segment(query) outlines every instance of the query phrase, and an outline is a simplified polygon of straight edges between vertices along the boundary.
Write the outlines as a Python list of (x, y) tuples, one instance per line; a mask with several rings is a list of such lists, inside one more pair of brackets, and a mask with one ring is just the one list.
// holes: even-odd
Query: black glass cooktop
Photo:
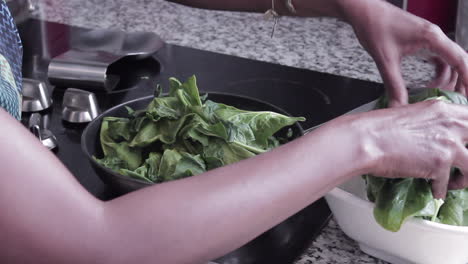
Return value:
[[(379, 84), (301, 69), (283, 66), (167, 44), (151, 57), (143, 60), (128, 60), (116, 65), (112, 70), (124, 77), (119, 86), (112, 93), (96, 92), (101, 111), (129, 100), (153, 94), (155, 84), (159, 83), (166, 88), (168, 78), (173, 76), (182, 80), (195, 73), (201, 92), (215, 91), (234, 93), (261, 99), (284, 109), (292, 115), (306, 117), (307, 121), (303, 123), (304, 128), (311, 127), (336, 117), (360, 105), (375, 99), (382, 93), (382, 86)], [(320, 199), (273, 229), (267, 232), (244, 247), (218, 260), (219, 263), (237, 263), (241, 264), (260, 263), (291, 263), (300, 255), (326, 224), (330, 216), (330, 211), (324, 199)], [(53, 107), (40, 113), (48, 117), (50, 128), (57, 138), (59, 147), (55, 154), (68, 168), (88, 191), (100, 199), (107, 200), (116, 196), (97, 176), (81, 151), (80, 140), (84, 125), (72, 125), (61, 121), (61, 106), (64, 87), (51, 87)], [(36, 20), (30, 20), (20, 25), (20, 32), (24, 46), (23, 72), (24, 77), (47, 81), (47, 69), (50, 59), (66, 51), (72, 47), (77, 35), (85, 29)]]

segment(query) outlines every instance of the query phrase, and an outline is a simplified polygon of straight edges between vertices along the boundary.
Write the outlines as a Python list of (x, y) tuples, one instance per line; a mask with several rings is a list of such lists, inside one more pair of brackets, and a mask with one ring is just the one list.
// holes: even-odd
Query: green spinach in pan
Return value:
[(209, 170), (236, 162), (270, 150), (280, 144), (274, 134), (282, 128), (292, 125), (296, 122), (306, 120), (301, 117), (290, 117), (272, 112), (256, 112), (241, 110), (234, 107), (214, 102), (200, 96), (196, 83), (196, 78), (192, 76), (184, 84), (173, 78), (168, 79), (170, 87), (168, 96), (156, 96), (145, 109), (136, 111), (127, 107), (129, 117), (107, 117), (103, 119), (100, 132), (100, 139), (104, 157), (96, 160), (104, 166), (126, 176), (152, 183), (164, 182), (199, 174)]
[[(423, 179), (406, 178), (398, 179), (389, 179), (365, 175), (364, 178), (367, 184), (367, 195), (369, 200), (375, 203), (374, 212), (374, 217), (379, 224), (386, 229), (395, 232), (399, 230), (404, 222), (411, 217), (419, 217), (424, 219), (451, 225), (462, 226), (468, 226), (468, 189), (448, 191), (445, 201), (435, 199), (432, 195), (430, 181)], [(467, 99), (463, 95), (453, 92), (436, 89), (425, 89), (409, 97), (409, 102), (413, 103), (430, 99), (443, 100), (458, 104), (468, 105)], [(387, 98), (380, 99), (379, 108), (387, 108)], [(451, 172), (455, 173), (456, 167)]]

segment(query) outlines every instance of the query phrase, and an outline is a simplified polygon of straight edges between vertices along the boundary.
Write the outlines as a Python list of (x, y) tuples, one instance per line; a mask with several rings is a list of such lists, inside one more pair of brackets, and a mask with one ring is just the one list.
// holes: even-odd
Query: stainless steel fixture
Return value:
[(52, 105), (52, 99), (49, 93), (47, 86), (44, 82), (32, 79), (23, 78), (23, 87), (22, 94), (23, 92), (22, 111), (25, 112), (36, 112), (44, 110), (48, 108)]
[(468, 0), (459, 0), (458, 3), (458, 11), (456, 29), (456, 42), (463, 48), (468, 51)]
[(78, 89), (72, 88), (68, 88), (65, 92), (63, 99), (62, 119), (69, 122), (74, 123), (86, 123), (91, 121), (99, 115), (99, 111), (98, 102), (95, 94), (90, 92)]
[(138, 60), (152, 56), (157, 51), (163, 47), (164, 43), (160, 37), (156, 34), (151, 32), (125, 32), (120, 30), (100, 29), (95, 29), (91, 30), (85, 30), (71, 36), (71, 45), (73, 49), (84, 51), (104, 51), (121, 57), (128, 56), (135, 56)]
[(88, 51), (70, 50), (54, 58), (50, 63), (48, 70), (48, 77), (51, 84), (59, 86), (83, 88), (83, 89), (100, 90), (111, 91), (115, 88), (119, 81), (119, 76), (107, 74), (107, 70), (110, 65), (118, 60), (122, 56), (100, 51)]
[(56, 148), (57, 146), (57, 140), (50, 130), (41, 130), (38, 125), (31, 127), (30, 130), (41, 142), (42, 144), (50, 150), (52, 150)]
[(28, 126), (30, 130), (39, 140), (42, 144), (50, 150), (57, 148), (58, 144), (57, 140), (54, 134), (49, 130), (45, 128), (42, 119), (43, 117), (38, 113), (33, 113), (30, 117)]
[[(83, 30), (72, 34), (70, 49), (52, 59), (48, 68), (48, 78), (51, 84), (58, 86), (71, 87), (94, 91), (102, 91), (110, 92), (115, 88), (121, 79), (119, 74), (113, 73), (110, 69), (118, 62), (122, 62), (124, 58), (130, 58), (134, 60), (141, 60), (150, 57), (157, 51), (163, 47), (164, 43), (156, 34), (149, 32), (128, 33), (118, 30), (100, 30)], [(133, 70), (130, 66), (128, 72)]]

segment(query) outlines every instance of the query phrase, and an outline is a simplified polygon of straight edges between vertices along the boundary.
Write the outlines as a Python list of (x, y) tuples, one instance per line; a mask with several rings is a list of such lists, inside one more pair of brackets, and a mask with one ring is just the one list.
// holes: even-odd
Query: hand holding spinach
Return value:
[(152, 183), (163, 182), (191, 176), (245, 159), (267, 151), (279, 145), (280, 141), (273, 135), (278, 131), (299, 121), (305, 121), (300, 117), (290, 117), (272, 112), (256, 112), (240, 110), (234, 107), (214, 102), (200, 96), (196, 83), (195, 75), (183, 83), (174, 78), (169, 79), (170, 88), (168, 96), (161, 97), (156, 96), (145, 109), (136, 111), (128, 107), (129, 117), (106, 117), (101, 124), (100, 139), (104, 157), (96, 160), (101, 164), (123, 175)]
[[(385, 178), (376, 177), (369, 175), (364, 176), (367, 183), (367, 192), (369, 200), (375, 203), (374, 214), (376, 221), (385, 228), (391, 231), (398, 231), (405, 220), (411, 217), (421, 217), (428, 220), (453, 225), (468, 225), (468, 189), (462, 189), (468, 187), (468, 151), (465, 146), (468, 139), (468, 107), (468, 103), (465, 97), (458, 93), (436, 89), (425, 89), (410, 98), (410, 102), (415, 104), (395, 109), (389, 109), (373, 111), (375, 115), (380, 115), (383, 120), (380, 124), (376, 151), (381, 153), (376, 169), (371, 173)], [(380, 102), (380, 108), (387, 108), (387, 99), (383, 98)], [(460, 190), (451, 190), (447, 192), (447, 188)]]

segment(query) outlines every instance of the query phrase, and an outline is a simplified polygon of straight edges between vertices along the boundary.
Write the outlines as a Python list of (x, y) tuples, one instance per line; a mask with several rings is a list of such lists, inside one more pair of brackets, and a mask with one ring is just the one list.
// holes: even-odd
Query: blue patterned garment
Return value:
[(4, 0), (0, 0), (0, 107), (4, 108), (8, 112), (18, 120), (21, 118), (21, 102), (22, 80), (21, 66), (22, 58), (22, 44), (17, 29), (10, 12)]

